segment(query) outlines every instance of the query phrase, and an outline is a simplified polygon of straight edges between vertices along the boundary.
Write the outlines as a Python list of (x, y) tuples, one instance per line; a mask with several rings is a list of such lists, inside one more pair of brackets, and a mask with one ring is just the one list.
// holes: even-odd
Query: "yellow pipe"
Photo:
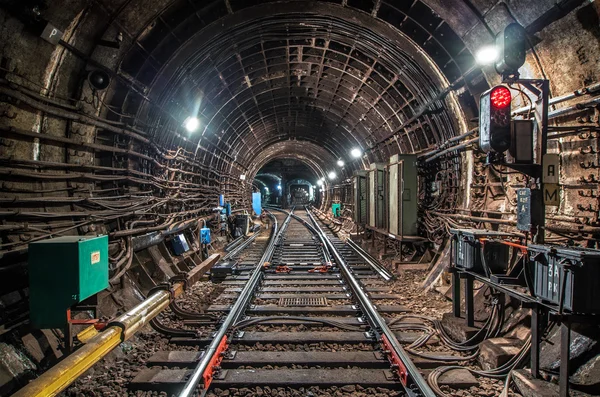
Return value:
[(99, 331), (94, 327), (96, 326), (92, 325), (79, 332), (76, 336), (76, 338), (83, 344), (87, 343), (89, 341), (94, 337), (99, 334)]
[[(169, 306), (171, 295), (169, 291), (162, 290), (157, 292), (126, 313), (115, 319), (107, 329), (92, 338), (83, 346), (14, 394), (13, 397), (48, 397), (55, 396), (65, 389), (79, 377), (123, 341), (127, 340), (159, 313)], [(180, 290), (176, 283), (177, 289), (174, 285), (174, 290)]]

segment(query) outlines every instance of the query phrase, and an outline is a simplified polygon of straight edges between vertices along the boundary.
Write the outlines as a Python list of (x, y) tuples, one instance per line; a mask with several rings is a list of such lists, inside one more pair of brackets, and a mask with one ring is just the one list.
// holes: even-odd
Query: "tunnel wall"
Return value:
[[(423, 2), (343, 1), (320, 7), (339, 14), (360, 28), (375, 30), (393, 47), (403, 48), (418, 68), (424, 84), (406, 89), (420, 95), (412, 100), (390, 97), (402, 89), (386, 90), (387, 102), (361, 104), (359, 95), (345, 94), (353, 110), (343, 115), (337, 124), (324, 118), (311, 125), (318, 103), (293, 103), (294, 115), (304, 116), (282, 124), (307, 123), (304, 129), (271, 133), (283, 119), (276, 117), (273, 125), (264, 125), (263, 137), (239, 125), (226, 134), (208, 134), (202, 139), (181, 131), (179, 113), (170, 118), (163, 113), (182, 97), (164, 96), (156, 87), (167, 86), (172, 80), (161, 80), (161, 73), (181, 65), (167, 62), (194, 34), (205, 34), (223, 21), (223, 33), (240, 23), (236, 13), (261, 17), (258, 9), (244, 8), (240, 2), (214, 1), (198, 6), (195, 12), (199, 22), (193, 32), (189, 23), (176, 25), (188, 16), (180, 1), (86, 1), (53, 1), (40, 15), (64, 32), (63, 45), (53, 45), (40, 38), (30, 10), (16, 1), (10, 10), (0, 9), (1, 75), (0, 96), (0, 151), (2, 191), (1, 271), (10, 266), (11, 279), (3, 285), (2, 299), (26, 288), (25, 267), (28, 241), (65, 234), (109, 234), (116, 256), (126, 237), (144, 234), (149, 228), (164, 229), (170, 221), (184, 222), (209, 215), (216, 202), (216, 195), (223, 194), (239, 208), (249, 207), (252, 178), (261, 164), (279, 156), (305, 156), (316, 172), (323, 175), (339, 157), (346, 157), (353, 145), (361, 145), (365, 152), (363, 158), (349, 162), (326, 197), (324, 209), (335, 199), (351, 205), (350, 179), (354, 171), (368, 168), (371, 162), (386, 162), (393, 153), (426, 153), (444, 148), (448, 140), (474, 128), (479, 94), (500, 80), (492, 68), (473, 66), (473, 53), (510, 22), (517, 21), (528, 29), (534, 46), (521, 70), (523, 78), (549, 78), (553, 98), (598, 83), (600, 71), (599, 2), (530, 0), (506, 3), (483, 0), (428, 0)], [(482, 154), (474, 150), (449, 152), (420, 169), (420, 233), (439, 244), (449, 226), (460, 224), (514, 230), (515, 188), (528, 184), (521, 176), (501, 173), (484, 166)], [(550, 151), (561, 155), (560, 206), (548, 209), (549, 241), (568, 241), (594, 246), (598, 231), (598, 142), (599, 112), (588, 93), (581, 91), (574, 99), (552, 106), (551, 113), (580, 104), (559, 117), (552, 117)], [(93, 92), (86, 80), (87, 72), (98, 68), (109, 72), (112, 83), (106, 91)], [(295, 46), (354, 59), (350, 49), (333, 49), (317, 38), (310, 42)], [(389, 128), (376, 128), (377, 112), (398, 114)], [(298, 66), (295, 73), (285, 72), (302, 82), (302, 75), (318, 72)], [(299, 143), (304, 139), (323, 150), (317, 153)], [(120, 33), (123, 37), (117, 49), (98, 41), (114, 42)], [(363, 75), (363, 94), (368, 98), (367, 90), (371, 80)], [(398, 104), (402, 112), (385, 108), (385, 103)], [(286, 140), (286, 133), (295, 134), (294, 140)], [(136, 221), (144, 222), (145, 227), (134, 227)], [(240, 174), (250, 175), (244, 182), (239, 179)], [(493, 218), (509, 221), (498, 225)], [(353, 123), (343, 128), (344, 119)]]

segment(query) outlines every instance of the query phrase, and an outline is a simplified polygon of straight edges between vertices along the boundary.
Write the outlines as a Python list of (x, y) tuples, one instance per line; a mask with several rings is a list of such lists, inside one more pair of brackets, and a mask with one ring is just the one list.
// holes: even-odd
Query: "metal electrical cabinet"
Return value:
[(108, 287), (108, 236), (66, 236), (29, 243), (29, 259), (28, 263), (29, 283), (30, 319), (33, 326), (40, 329), (55, 328), (61, 328), (67, 325), (67, 310), (78, 303)]
[(364, 225), (367, 223), (368, 213), (368, 190), (367, 171), (357, 171), (354, 176), (354, 221), (358, 224)]
[(568, 311), (581, 314), (600, 314), (600, 288), (598, 288), (598, 280), (600, 280), (600, 250), (575, 247), (566, 247), (547, 245), (529, 245), (528, 248), (534, 271), (534, 290), (536, 297), (560, 306)]
[(385, 164), (379, 163), (371, 163), (369, 173), (369, 219), (368, 225), (374, 228), (386, 229), (386, 214), (387, 210), (386, 205), (386, 177)]
[(389, 178), (389, 232), (400, 237), (402, 234), (403, 206), (402, 196), (403, 186), (403, 161), (398, 159), (398, 155), (395, 155), (390, 158), (389, 170), (388, 174)]
[(416, 162), (417, 160), (415, 155), (394, 155), (390, 159), (388, 178), (389, 178), (389, 233), (399, 236), (406, 235), (417, 236), (417, 169)]

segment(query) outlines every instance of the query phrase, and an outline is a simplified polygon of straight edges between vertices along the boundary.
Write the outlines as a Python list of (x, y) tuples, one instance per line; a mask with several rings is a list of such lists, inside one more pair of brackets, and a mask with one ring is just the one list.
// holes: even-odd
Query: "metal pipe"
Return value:
[(479, 131), (479, 127), (475, 127), (467, 132), (449, 139), (439, 147), (435, 149), (425, 153), (418, 154), (417, 156), (418, 158), (427, 157), (431, 156), (437, 153), (450, 145), (474, 134)]
[(501, 224), (510, 225), (515, 225), (517, 224), (516, 220), (508, 220), (491, 218), (483, 217), (478, 217), (466, 215), (456, 214), (442, 213), (434, 211), (429, 212), (433, 215), (443, 217), (447, 217), (460, 220), (480, 222), (485, 222)]
[[(141, 328), (163, 310), (168, 307), (171, 299), (171, 292), (164, 290), (159, 290), (131, 310), (115, 319), (106, 329), (92, 338), (83, 346), (44, 373), (14, 394), (13, 397), (50, 397), (55, 396), (65, 389), (80, 376), (105, 356), (122, 342), (127, 340)], [(178, 283), (173, 286), (174, 291), (181, 291), (183, 283)]]
[[(560, 96), (551, 98), (549, 101), (549, 105), (552, 105), (570, 100), (583, 95), (595, 93), (595, 92), (600, 90), (600, 83), (593, 84), (567, 94)], [(532, 105), (519, 108), (512, 112), (513, 115), (533, 111)]]
[(426, 159), (425, 160), (426, 163), (430, 162), (436, 159), (449, 152), (464, 149), (468, 146), (477, 142), (478, 142), (479, 138), (477, 137), (468, 140), (461, 144), (456, 146), (453, 146), (441, 151), (430, 157)]
[(574, 105), (564, 108), (558, 109), (548, 113), (548, 118), (550, 119), (559, 117), (569, 113), (575, 110), (582, 110), (587, 107), (591, 107), (600, 104), (600, 97), (587, 101), (578, 103)]

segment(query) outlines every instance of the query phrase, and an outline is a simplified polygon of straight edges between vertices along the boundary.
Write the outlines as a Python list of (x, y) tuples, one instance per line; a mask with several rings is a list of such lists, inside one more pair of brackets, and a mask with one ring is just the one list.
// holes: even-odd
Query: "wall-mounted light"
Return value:
[(344, 161), (340, 159), (340, 160), (337, 161), (337, 165), (340, 167), (342, 167), (346, 164), (345, 163)]
[(329, 179), (333, 180), (334, 179), (335, 179), (337, 175), (336, 174), (334, 171), (330, 171), (328, 175)]
[(498, 48), (494, 45), (489, 45), (481, 48), (476, 52), (475, 56), (476, 62), (480, 65), (490, 65), (494, 63), (498, 60), (499, 54)]
[(187, 131), (191, 133), (192, 132), (194, 132), (199, 128), (200, 124), (200, 120), (196, 117), (188, 117), (184, 122), (184, 126)]
[(352, 157), (357, 158), (361, 157), (362, 155), (362, 150), (359, 148), (353, 148), (350, 153)]
[(282, 186), (279, 184), (278, 183), (277, 188), (278, 190), (282, 190)]
[(269, 191), (268, 187), (266, 187), (264, 188), (265, 192), (266, 193), (270, 192)]

